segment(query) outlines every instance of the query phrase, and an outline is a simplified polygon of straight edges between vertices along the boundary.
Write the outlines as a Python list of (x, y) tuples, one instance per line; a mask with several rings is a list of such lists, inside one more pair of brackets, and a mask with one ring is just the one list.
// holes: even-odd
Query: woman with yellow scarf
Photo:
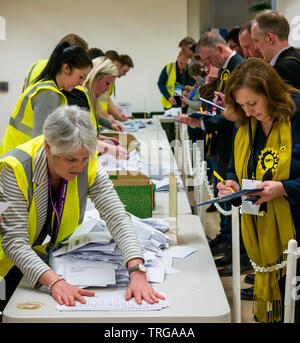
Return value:
[[(252, 193), (250, 197), (257, 196), (256, 205), (260, 205), (259, 211), (262, 216), (243, 213), (241, 217), (241, 225), (243, 240), (248, 254), (256, 271), (254, 290), (254, 302), (253, 311), (259, 322), (279, 322), (283, 320), (283, 310), (285, 274), (285, 263), (286, 257), (284, 253), (290, 239), (300, 240), (300, 92), (284, 83), (273, 67), (263, 60), (255, 58), (249, 58), (235, 69), (227, 83), (225, 92), (226, 112), (224, 116), (236, 120), (237, 127), (234, 133), (233, 144), (233, 151), (226, 182), (218, 184), (219, 196), (231, 194), (230, 187), (235, 191), (240, 190), (243, 179), (260, 181), (256, 187), (265, 189)], [(300, 310), (296, 300), (295, 321), (300, 321)]]

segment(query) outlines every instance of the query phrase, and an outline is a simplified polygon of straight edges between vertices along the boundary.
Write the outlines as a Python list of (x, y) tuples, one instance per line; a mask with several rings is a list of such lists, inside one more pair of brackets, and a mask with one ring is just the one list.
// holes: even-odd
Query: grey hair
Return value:
[(227, 47), (228, 45), (227, 43), (222, 36), (218, 33), (214, 31), (208, 31), (210, 32), (206, 32), (201, 36), (199, 41), (196, 46), (196, 51), (199, 52), (200, 48), (204, 47), (204, 46), (209, 48), (212, 49), (217, 49), (218, 44), (219, 45), (222, 45)]
[(62, 105), (52, 112), (45, 121), (43, 127), (43, 133), (45, 139), (51, 148), (51, 153), (54, 155), (66, 155), (79, 149), (83, 148), (87, 150), (91, 156), (95, 154), (97, 142), (97, 133), (95, 127), (90, 118), (90, 113), (80, 107), (73, 105), (72, 106)]

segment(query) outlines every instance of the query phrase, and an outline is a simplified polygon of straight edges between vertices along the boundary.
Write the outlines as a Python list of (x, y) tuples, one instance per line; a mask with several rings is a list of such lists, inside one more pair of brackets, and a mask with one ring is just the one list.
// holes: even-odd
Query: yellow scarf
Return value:
[[(257, 216), (246, 214), (242, 214), (241, 228), (243, 240), (249, 257), (257, 266), (264, 267), (272, 267), (286, 259), (282, 251), (287, 249), (289, 240), (295, 238), (295, 229), (289, 203), (285, 197), (279, 197), (267, 203), (267, 212), (262, 216)], [(262, 151), (260, 155), (256, 170), (256, 179), (261, 181), (267, 169), (272, 170), (272, 180), (276, 180), (281, 181), (289, 179), (291, 159), (292, 145), (291, 124), (289, 120), (281, 123), (275, 122), (267, 140), (266, 147)], [(285, 273), (284, 269), (267, 272), (256, 272), (254, 291), (254, 302), (253, 311), (257, 317), (259, 322), (268, 322), (279, 321), (282, 316), (282, 301), (278, 281)], [(235, 138), (234, 147), (235, 170), (240, 184), (240, 186), (243, 178), (248, 178), (247, 170), (250, 154), (249, 121), (246, 124), (240, 127)], [(254, 140), (257, 124), (257, 120), (251, 116), (251, 127), (253, 140)]]

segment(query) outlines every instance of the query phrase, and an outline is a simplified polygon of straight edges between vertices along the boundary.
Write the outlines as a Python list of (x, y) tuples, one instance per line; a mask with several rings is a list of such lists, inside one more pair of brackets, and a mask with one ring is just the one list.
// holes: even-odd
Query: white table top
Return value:
[[(93, 322), (112, 323), (132, 322), (141, 323), (168, 323), (227, 322), (231, 322), (230, 308), (220, 279), (204, 233), (198, 216), (188, 215), (179, 215), (179, 240), (178, 245), (187, 245), (199, 249), (195, 253), (181, 260), (174, 260), (173, 267), (181, 271), (174, 274), (167, 275), (164, 284), (155, 284), (156, 289), (166, 293), (170, 307), (159, 311), (97, 312), (56, 312), (56, 302), (45, 287), (38, 290), (31, 289), (24, 279), (23, 279), (11, 298), (3, 313), (3, 323), (16, 322), (57, 322), (61, 323), (80, 322), (89, 323)], [(26, 302), (40, 302), (45, 303), (40, 308), (33, 310), (18, 309), (16, 304)], [(93, 289), (98, 292), (112, 291), (112, 289), (99, 289)]]

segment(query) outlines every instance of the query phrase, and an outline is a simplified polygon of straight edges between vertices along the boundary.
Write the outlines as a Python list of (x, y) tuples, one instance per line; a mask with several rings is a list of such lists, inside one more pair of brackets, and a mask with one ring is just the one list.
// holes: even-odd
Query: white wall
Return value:
[(24, 78), (30, 64), (39, 58), (47, 58), (57, 43), (65, 34), (76, 33), (82, 37), (88, 42), (90, 47), (99, 47), (104, 51), (113, 49), (122, 54), (127, 54), (131, 56), (135, 67), (129, 72), (127, 76), (116, 81), (117, 95), (117, 100), (131, 102), (133, 111), (161, 111), (160, 96), (156, 83), (162, 68), (169, 62), (176, 59), (178, 52), (178, 42), (187, 35), (187, 0), (108, 0), (104, 1), (94, 0), (53, 0), (49, 1), (41, 0), (0, 0), (0, 15), (6, 19), (6, 40), (0, 40), (0, 81), (9, 81), (9, 93), (0, 93), (0, 140), (4, 133), (11, 113), (21, 92)]
[(299, 0), (277, 0), (276, 3), (276, 9), (282, 14), (286, 17), (289, 22), (290, 26), (290, 29), (289, 42), (292, 46), (300, 48), (300, 4)]
[(200, 38), (201, 34), (207, 31), (211, 26), (211, 0), (188, 0), (188, 35), (195, 39), (197, 43)]

